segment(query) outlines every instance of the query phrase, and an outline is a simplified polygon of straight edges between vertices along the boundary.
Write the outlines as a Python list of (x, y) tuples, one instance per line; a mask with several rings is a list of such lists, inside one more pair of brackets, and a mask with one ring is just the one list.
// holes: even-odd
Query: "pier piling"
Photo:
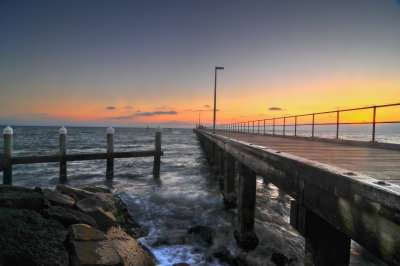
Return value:
[(62, 184), (66, 183), (67, 179), (67, 170), (66, 151), (66, 142), (67, 130), (63, 125), (59, 130), (59, 138), (60, 158), (61, 156), (60, 164), (60, 168), (59, 183)]
[(106, 131), (107, 135), (107, 159), (106, 178), (108, 179), (112, 179), (114, 176), (114, 159), (113, 155), (114, 151), (114, 135), (115, 131), (112, 127), (108, 127)]
[(217, 170), (219, 186), (220, 191), (223, 191), (224, 189), (224, 151), (221, 149), (217, 147)]
[(161, 158), (160, 160), (161, 152), (161, 146), (162, 136), (162, 132), (161, 128), (157, 128), (155, 134), (155, 152), (153, 168), (153, 174), (154, 178), (159, 178), (160, 176), (160, 168)]
[(227, 208), (235, 208), (236, 206), (236, 202), (237, 198), (235, 188), (235, 161), (232, 156), (228, 155), (230, 154), (225, 153), (223, 162), (224, 164), (224, 177), (223, 196), (224, 206)]
[(256, 173), (249, 168), (245, 165), (239, 162), (239, 197), (237, 206), (238, 208), (238, 221), (236, 229), (234, 233), (235, 238), (238, 246), (246, 250), (254, 250), (257, 246), (259, 241), (254, 231), (255, 208), (256, 196)]
[(3, 184), (10, 185), (12, 184), (12, 166), (11, 161), (13, 150), (13, 129), (9, 126), (8, 126), (3, 130), (4, 144), (4, 154), (6, 157), (3, 170)]

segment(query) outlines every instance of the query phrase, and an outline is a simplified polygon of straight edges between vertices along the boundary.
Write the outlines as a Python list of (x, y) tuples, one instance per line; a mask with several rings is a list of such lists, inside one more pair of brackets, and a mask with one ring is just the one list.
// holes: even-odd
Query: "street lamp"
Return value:
[(216, 114), (216, 94), (217, 78), (217, 70), (222, 70), (225, 68), (223, 67), (215, 67), (215, 79), (214, 96), (214, 111), (213, 128), (213, 133), (215, 133)]

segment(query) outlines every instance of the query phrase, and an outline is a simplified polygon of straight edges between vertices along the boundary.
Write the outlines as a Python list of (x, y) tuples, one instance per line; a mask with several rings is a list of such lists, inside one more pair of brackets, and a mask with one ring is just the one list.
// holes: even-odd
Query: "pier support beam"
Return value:
[(107, 135), (107, 152), (108, 158), (107, 158), (106, 177), (108, 179), (112, 179), (114, 176), (114, 158), (112, 155), (114, 152), (114, 135), (115, 131), (112, 127), (108, 127), (106, 131)]
[(223, 196), (224, 206), (227, 208), (234, 208), (236, 207), (236, 203), (237, 197), (235, 189), (235, 161), (233, 157), (226, 153), (225, 152), (223, 161), (224, 167), (224, 177)]
[(66, 142), (67, 130), (63, 125), (59, 130), (59, 144), (61, 160), (60, 163), (60, 168), (59, 183), (62, 184), (66, 183), (67, 179), (67, 170), (66, 151)]
[(12, 166), (11, 161), (13, 150), (13, 129), (9, 126), (8, 126), (3, 130), (4, 144), (4, 154), (6, 157), (6, 161), (4, 165), (3, 174), (3, 184), (10, 185), (12, 185)]
[(156, 130), (155, 137), (155, 151), (156, 153), (154, 157), (153, 170), (153, 174), (154, 178), (158, 178), (160, 177), (160, 173), (161, 155), (161, 144), (162, 132), (161, 128), (157, 128)]
[(217, 170), (219, 186), (220, 191), (223, 191), (224, 189), (224, 175), (225, 171), (224, 166), (224, 152), (222, 149), (218, 148), (217, 159)]
[(305, 248), (304, 265), (308, 266), (321, 265), (333, 266), (336, 265), (348, 265), (350, 260), (350, 247), (351, 239), (340, 231), (313, 212), (306, 209), (304, 206), (293, 201), (291, 204), (291, 209), (290, 222), (305, 238)]
[(239, 167), (239, 188), (238, 211), (238, 221), (236, 229), (234, 233), (235, 238), (238, 246), (245, 250), (254, 250), (258, 244), (259, 241), (254, 231), (255, 208), (256, 196), (256, 173), (246, 166), (240, 162)]

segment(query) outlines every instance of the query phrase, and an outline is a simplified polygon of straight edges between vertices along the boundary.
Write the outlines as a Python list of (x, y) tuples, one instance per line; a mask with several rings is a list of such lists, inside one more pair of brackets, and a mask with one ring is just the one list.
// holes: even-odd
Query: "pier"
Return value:
[[(238, 210), (237, 225), (235, 236), (238, 245), (246, 250), (255, 249), (259, 241), (254, 231), (254, 217), (256, 190), (256, 176), (260, 176), (292, 197), (290, 223), (306, 239), (304, 265), (348, 265), (350, 257), (350, 241), (355, 241), (389, 265), (398, 265), (400, 258), (400, 145), (380, 143), (374, 141), (368, 142), (310, 137), (269, 134), (263, 130), (256, 130), (264, 127), (248, 128), (259, 123), (221, 125), (215, 132), (200, 128), (194, 129), (209, 161), (219, 178), (225, 205), (230, 208), (237, 206)], [(236, 168), (238, 171), (239, 187), (234, 189)], [(373, 119), (373, 140), (375, 140), (375, 124), (379, 122)], [(375, 117), (376, 107), (367, 107), (372, 109)]]
[(114, 177), (114, 159), (119, 158), (152, 157), (154, 157), (153, 170), (153, 174), (154, 178), (159, 178), (160, 172), (161, 156), (163, 156), (163, 152), (161, 148), (162, 138), (162, 130), (158, 127), (155, 132), (155, 150), (120, 152), (114, 152), (114, 136), (115, 132), (114, 128), (110, 127), (106, 129), (106, 153), (90, 153), (68, 154), (67, 151), (67, 130), (64, 126), (59, 129), (59, 153), (51, 155), (40, 155), (13, 157), (13, 129), (8, 126), (3, 130), (4, 144), (4, 153), (0, 153), (0, 171), (3, 171), (3, 184), (11, 185), (13, 181), (12, 176), (13, 165), (24, 164), (51, 163), (59, 163), (60, 167), (59, 176), (59, 183), (62, 184), (67, 182), (67, 161), (74, 161), (99, 160), (106, 160), (106, 178), (110, 180)]

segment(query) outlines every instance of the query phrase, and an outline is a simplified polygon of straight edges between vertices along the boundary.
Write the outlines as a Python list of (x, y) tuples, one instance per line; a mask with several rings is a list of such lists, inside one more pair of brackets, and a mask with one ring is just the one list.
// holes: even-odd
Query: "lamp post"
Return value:
[(216, 114), (216, 93), (217, 77), (217, 70), (222, 70), (225, 68), (223, 67), (215, 67), (215, 78), (214, 95), (214, 114), (213, 118), (214, 116), (213, 123), (213, 133), (215, 133)]

